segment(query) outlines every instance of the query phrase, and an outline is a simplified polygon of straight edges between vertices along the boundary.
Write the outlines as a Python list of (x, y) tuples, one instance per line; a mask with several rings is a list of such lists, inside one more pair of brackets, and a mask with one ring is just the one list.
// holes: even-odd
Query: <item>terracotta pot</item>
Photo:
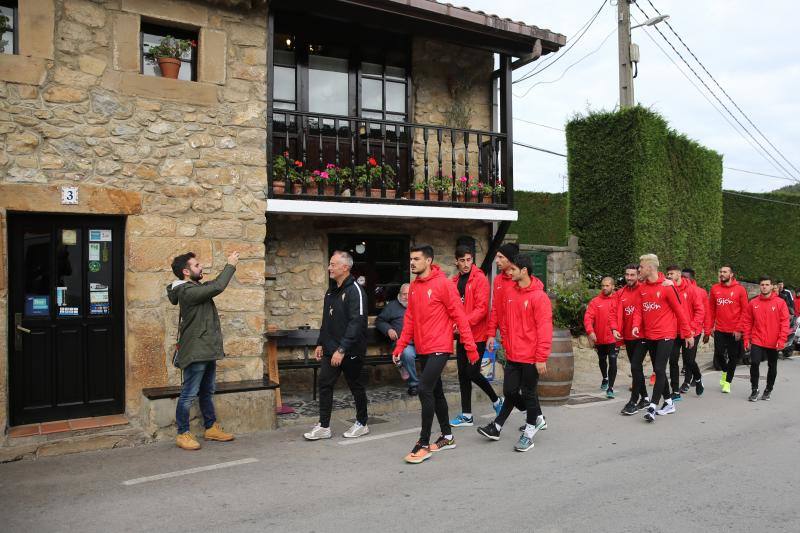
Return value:
[(276, 194), (284, 194), (285, 192), (285, 181), (281, 180), (279, 181), (274, 181), (273, 184), (273, 193)]
[(466, 201), (469, 202), (475, 203), (479, 202), (479, 198), (477, 193), (476, 191), (474, 195), (472, 192), (468, 192), (466, 196)]
[(487, 204), (491, 204), (492, 202), (492, 196), (490, 195), (484, 195), (482, 199), (482, 203)]
[(298, 183), (293, 183), (292, 186), (292, 194), (294, 194), (298, 195), (303, 194), (302, 191), (302, 185)]
[(157, 62), (162, 75), (162, 77), (174, 79), (177, 79), (178, 77), (181, 66), (181, 60), (174, 58), (157, 58)]
[(335, 196), (336, 194), (336, 190), (335, 185), (325, 185), (324, 188), (324, 195), (327, 196)]
[(364, 187), (357, 187), (355, 191), (355, 196), (358, 197), (365, 197), (366, 195), (366, 191)]

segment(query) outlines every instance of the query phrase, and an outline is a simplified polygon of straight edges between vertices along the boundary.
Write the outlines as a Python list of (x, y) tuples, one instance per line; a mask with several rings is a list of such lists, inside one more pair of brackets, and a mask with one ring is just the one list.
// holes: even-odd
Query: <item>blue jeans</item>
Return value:
[(179, 434), (188, 432), (190, 428), (189, 419), (191, 405), (195, 397), (199, 397), (199, 405), (204, 421), (204, 426), (207, 430), (215, 423), (216, 419), (213, 401), (213, 396), (215, 388), (216, 361), (192, 363), (183, 370), (183, 378), (181, 392), (177, 403), (176, 414), (177, 430)]
[(402, 366), (408, 371), (409, 375), (407, 382), (409, 387), (417, 387), (419, 383), (416, 368), (416, 352), (413, 344), (409, 344), (403, 351), (401, 355)]

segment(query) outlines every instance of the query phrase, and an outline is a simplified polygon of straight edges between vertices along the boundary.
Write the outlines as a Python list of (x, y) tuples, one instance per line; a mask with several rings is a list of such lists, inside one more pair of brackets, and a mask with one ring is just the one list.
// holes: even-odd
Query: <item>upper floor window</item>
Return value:
[(197, 81), (197, 46), (198, 32), (186, 29), (169, 27), (142, 21), (141, 26), (141, 55), (141, 73), (150, 76), (161, 76), (159, 65), (146, 58), (151, 48), (160, 44), (164, 38), (168, 36), (193, 43), (179, 58), (181, 65), (178, 76), (180, 80)]
[(18, 4), (16, 0), (0, 0), (0, 53), (9, 54), (14, 54), (18, 53), (18, 23), (17, 19), (18, 13)]

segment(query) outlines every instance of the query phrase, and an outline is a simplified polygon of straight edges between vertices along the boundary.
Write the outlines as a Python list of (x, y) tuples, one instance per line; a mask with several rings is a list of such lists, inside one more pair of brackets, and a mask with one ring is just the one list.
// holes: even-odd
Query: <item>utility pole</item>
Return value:
[(619, 86), (620, 96), (619, 101), (621, 109), (635, 106), (632, 65), (631, 56), (631, 39), (630, 4), (631, 0), (617, 0), (618, 14), (618, 38), (619, 60)]

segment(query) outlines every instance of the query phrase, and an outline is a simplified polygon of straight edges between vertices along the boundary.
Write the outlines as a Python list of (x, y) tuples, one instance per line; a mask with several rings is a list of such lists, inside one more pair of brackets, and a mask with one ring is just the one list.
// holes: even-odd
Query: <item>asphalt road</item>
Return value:
[[(244, 436), (232, 443), (207, 443), (200, 452), (184, 452), (169, 443), (12, 463), (0, 466), (0, 531), (13, 532), (225, 531), (316, 532), (504, 531), (575, 532), (800, 531), (799, 467), (800, 441), (797, 406), (800, 402), (800, 360), (781, 361), (772, 402), (748, 403), (749, 381), (736, 377), (730, 396), (719, 393), (717, 372), (706, 373), (707, 393), (699, 399), (691, 392), (678, 406), (678, 412), (648, 424), (639, 416), (619, 416), (623, 401), (606, 401), (571, 407), (544, 407), (550, 429), (537, 434), (535, 448), (526, 453), (513, 452), (522, 413), (512, 415), (499, 442), (486, 441), (472, 428), (456, 429), (457, 449), (442, 451), (421, 465), (407, 465), (401, 460), (416, 440), (418, 413), (401, 414), (373, 426), (369, 440), (346, 441), (339, 436), (349, 423), (335, 419), (336, 437), (331, 441), (304, 442), (299, 427)], [(476, 411), (489, 413), (488, 402)], [(207, 466), (215, 469), (184, 472)], [(162, 477), (177, 471), (183, 476)]]

